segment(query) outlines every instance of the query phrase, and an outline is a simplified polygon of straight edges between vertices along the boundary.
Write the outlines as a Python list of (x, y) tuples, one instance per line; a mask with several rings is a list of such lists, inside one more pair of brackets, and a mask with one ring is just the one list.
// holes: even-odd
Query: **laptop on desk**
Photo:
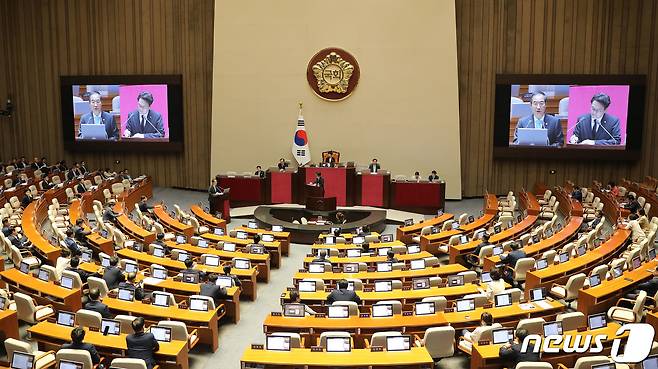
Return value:
[(81, 138), (83, 139), (102, 140), (106, 140), (107, 136), (105, 128), (105, 125), (101, 124), (81, 124), (80, 126)]
[(521, 146), (548, 146), (548, 140), (547, 129), (539, 128), (517, 128), (517, 144)]

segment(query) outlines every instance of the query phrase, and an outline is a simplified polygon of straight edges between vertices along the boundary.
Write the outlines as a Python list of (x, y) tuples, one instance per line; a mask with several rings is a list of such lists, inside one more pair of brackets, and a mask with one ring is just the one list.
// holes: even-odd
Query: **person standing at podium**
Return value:
[(217, 180), (212, 178), (211, 185), (208, 190), (209, 196), (209, 198), (212, 197), (221, 195), (223, 193), (223, 189), (219, 186), (218, 187)]
[(322, 188), (324, 188), (324, 179), (322, 176), (321, 172), (316, 172), (316, 177), (314, 183), (315, 186)]
[(371, 164), (369, 165), (369, 169), (371, 172), (372, 173), (377, 173), (380, 169), (381, 167), (379, 163), (378, 165), (378, 160), (375, 158), (373, 158)]

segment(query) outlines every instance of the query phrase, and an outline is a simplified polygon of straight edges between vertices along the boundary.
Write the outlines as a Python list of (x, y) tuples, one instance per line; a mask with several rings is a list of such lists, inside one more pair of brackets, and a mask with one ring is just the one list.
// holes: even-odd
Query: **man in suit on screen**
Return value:
[(572, 144), (595, 145), (621, 145), (621, 134), (619, 118), (609, 114), (606, 112), (611, 102), (610, 98), (607, 94), (599, 93), (593, 96), (591, 100), (591, 113), (579, 117), (569, 142)]
[(153, 95), (149, 92), (142, 92), (137, 96), (138, 105), (137, 110), (135, 110), (129, 114), (124, 133), (124, 137), (131, 138), (157, 138), (164, 137), (164, 132), (162, 116), (161, 114), (151, 109), (154, 100)]
[(540, 91), (535, 91), (531, 97), (532, 113), (531, 115), (519, 119), (515, 130), (513, 143), (518, 143), (518, 128), (526, 128), (547, 129), (548, 143), (549, 146), (560, 147), (564, 145), (564, 137), (559, 119), (554, 116), (546, 114), (546, 95)]
[[(95, 90), (89, 97), (89, 101), (91, 109), (89, 113), (82, 115), (80, 122), (81, 125), (92, 124), (102, 124), (104, 125), (107, 138), (114, 140), (118, 139), (119, 133), (113, 115), (103, 111), (102, 110), (101, 94)], [(80, 132), (80, 138), (86, 138), (82, 136), (82, 132)]]

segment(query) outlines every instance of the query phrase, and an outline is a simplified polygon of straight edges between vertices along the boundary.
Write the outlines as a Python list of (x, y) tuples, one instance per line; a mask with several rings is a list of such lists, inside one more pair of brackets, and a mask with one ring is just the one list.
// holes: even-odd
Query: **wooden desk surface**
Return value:
[(158, 317), (162, 319), (168, 319), (173, 318), (188, 322), (209, 323), (218, 313), (219, 307), (213, 310), (207, 312), (182, 309), (177, 306), (161, 307), (150, 304), (146, 304), (141, 301), (126, 301), (115, 298), (105, 297), (101, 300), (112, 310), (130, 313), (127, 315), (147, 315), (153, 317)]
[(331, 272), (320, 273), (298, 272), (294, 274), (293, 279), (295, 282), (301, 279), (308, 278), (319, 278), (326, 281), (333, 281), (343, 279), (360, 279), (365, 283), (372, 280), (400, 280), (405, 281), (420, 277), (443, 276), (452, 275), (469, 270), (461, 264), (448, 264), (445, 265), (414, 270), (397, 270), (389, 272), (367, 272), (367, 271), (355, 273)]
[(38, 229), (38, 224), (40, 224), (39, 217), (47, 218), (47, 209), (49, 204), (43, 198), (32, 202), (24, 209), (21, 219), (21, 226), (24, 234), (39, 252), (40, 254), (44, 256), (54, 265), (62, 250), (57, 246), (53, 245), (43, 237)]
[(400, 368), (408, 366), (415, 367), (433, 367), (434, 363), (427, 350), (423, 347), (412, 347), (411, 351), (383, 352), (373, 352), (369, 349), (355, 349), (348, 353), (312, 352), (308, 349), (291, 349), (291, 351), (277, 351), (246, 349), (241, 359), (242, 364), (254, 363), (266, 365), (288, 366), (293, 367), (306, 366), (339, 367), (393, 367)]
[[(350, 240), (355, 237), (359, 235), (358, 234), (346, 233), (341, 233), (340, 236), (341, 237), (345, 238), (346, 240)], [(380, 237), (382, 236), (378, 233), (376, 232), (372, 232), (367, 235), (373, 236)], [(318, 236), (320, 240), (327, 236), (329, 236), (329, 234), (321, 234)]]
[(249, 228), (245, 226), (239, 226), (235, 228), (234, 229), (234, 230), (247, 232), (249, 234), (269, 234), (273, 235), (276, 239), (285, 239), (290, 240), (290, 232), (283, 231), (279, 232), (277, 232), (270, 230), (262, 229), (256, 228), (258, 229)]
[(253, 263), (268, 263), (270, 256), (267, 254), (256, 254), (246, 253), (239, 251), (225, 251), (209, 247), (207, 248), (198, 247), (187, 243), (183, 244), (177, 244), (174, 242), (167, 242), (169, 247), (175, 248), (187, 251), (192, 254), (198, 255), (207, 254), (211, 254), (219, 256), (224, 259), (229, 260), (233, 258), (238, 258), (249, 259)]
[[(361, 245), (356, 245), (349, 243), (332, 244), (314, 243), (311, 248), (315, 254), (315, 250), (322, 249), (333, 249), (343, 251), (350, 249), (362, 249)], [(385, 242), (369, 243), (369, 249), (377, 249), (386, 247), (401, 246), (406, 246), (406, 244), (399, 240), (395, 240), (391, 242)]]
[(39, 293), (44, 295), (51, 296), (58, 299), (65, 300), (76, 296), (80, 298), (80, 289), (69, 289), (56, 285), (53, 281), (46, 282), (41, 280), (34, 276), (22, 273), (17, 268), (12, 268), (4, 271), (0, 272), (0, 276), (4, 281), (11, 282), (20, 286), (26, 287)]
[[(98, 232), (91, 232), (86, 238), (92, 245), (96, 245), (100, 251), (104, 252), (109, 255), (114, 255), (114, 245), (113, 240), (102, 237)], [(75, 199), (70, 203), (69, 208), (69, 216), (71, 224), (75, 224), (76, 220), (81, 218), (86, 221), (86, 216), (83, 213), (82, 209), (82, 205), (79, 199)], [(92, 230), (87, 224), (86, 222), (82, 225), (85, 230)]]
[(153, 211), (157, 218), (167, 227), (172, 228), (177, 232), (184, 234), (188, 238), (193, 236), (194, 232), (194, 228), (190, 225), (185, 224), (173, 218), (165, 211), (161, 205), (157, 205), (153, 207)]
[(198, 205), (192, 205), (190, 209), (193, 214), (202, 222), (213, 227), (218, 228), (222, 228), (226, 232), (226, 221), (222, 219), (217, 218), (207, 213)]
[[(380, 262), (385, 262), (388, 256), (362, 256), (360, 257), (329, 257), (328, 260), (333, 264), (358, 263), (360, 262), (372, 264)], [(426, 258), (434, 256), (432, 254), (426, 251), (421, 251), (420, 253), (410, 254), (397, 254), (395, 257), (401, 262)], [(315, 257), (313, 256), (308, 256), (304, 258), (304, 263), (305, 265), (312, 262)]]
[(8, 310), (0, 310), (0, 339), (5, 340), (8, 338), (20, 339), (18, 318), (17, 317), (17, 312), (12, 310), (6, 309)]
[(133, 222), (128, 215), (129, 213), (124, 203), (118, 202), (114, 205), (113, 209), (115, 212), (122, 213), (121, 215), (116, 218), (120, 226), (125, 232), (138, 239), (145, 244), (149, 244), (155, 241), (156, 237), (155, 233), (147, 230), (143, 228), (139, 225)]
[(445, 222), (454, 218), (454, 215), (449, 213), (445, 213), (440, 216), (437, 216), (409, 226), (401, 226), (396, 229), (396, 239), (402, 241), (406, 243), (412, 243), (412, 236), (419, 234), (424, 227), (429, 226), (436, 226), (441, 225)]

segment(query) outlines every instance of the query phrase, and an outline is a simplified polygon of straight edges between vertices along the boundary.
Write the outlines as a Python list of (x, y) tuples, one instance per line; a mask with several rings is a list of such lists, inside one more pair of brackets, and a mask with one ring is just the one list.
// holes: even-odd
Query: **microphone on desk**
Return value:
[(600, 127), (604, 129), (604, 130), (609, 136), (611, 138), (617, 142), (617, 139), (606, 129), (602, 123), (603, 122), (599, 123)]
[[(579, 124), (586, 120), (584, 117), (579, 120), (578, 121), (574, 126), (567, 130), (567, 135), (569, 135), (569, 131), (571, 131), (572, 133), (571, 137), (574, 137), (573, 135), (573, 132), (575, 129)], [(579, 138), (578, 138), (579, 140), (581, 139)], [(574, 136), (577, 137), (579, 136)]]
[[(134, 112), (131, 112), (125, 122), (126, 127), (128, 123), (128, 122), (134, 114), (136, 112), (132, 111)], [(131, 132), (130, 131), (131, 135), (130, 136), (126, 136), (129, 137), (130, 137), (135, 133)], [(124, 137), (126, 137), (125, 133), (125, 130), (124, 133)], [(127, 128), (126, 130), (128, 130)]]
[(152, 124), (152, 123), (148, 117), (148, 114), (145, 118), (146, 121), (160, 134), (164, 137), (164, 133), (162, 132), (157, 128), (156, 128), (154, 124)]

